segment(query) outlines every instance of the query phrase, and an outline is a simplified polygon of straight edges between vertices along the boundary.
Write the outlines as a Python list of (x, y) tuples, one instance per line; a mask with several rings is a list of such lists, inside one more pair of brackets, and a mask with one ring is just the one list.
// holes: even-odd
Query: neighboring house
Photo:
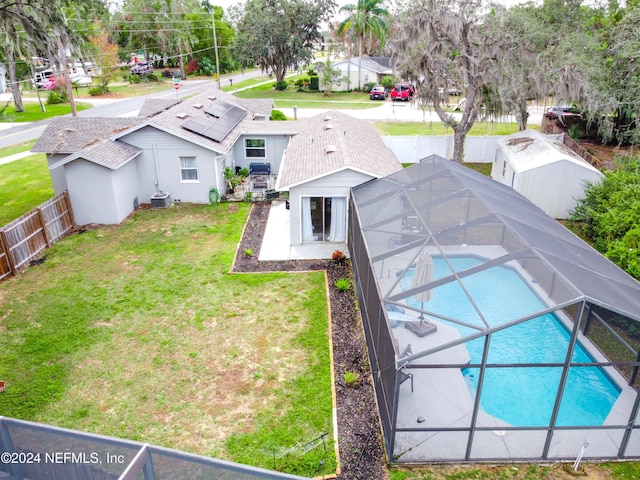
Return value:
[[(393, 75), (393, 71), (390, 64), (390, 59), (385, 57), (373, 57), (363, 56), (361, 61), (360, 78), (360, 82), (358, 82), (358, 77), (360, 57), (355, 57), (331, 63), (331, 67), (340, 71), (345, 80), (331, 89), (334, 91), (345, 91), (358, 88), (359, 83), (361, 88), (366, 83), (372, 82), (379, 83), (384, 76)], [(345, 81), (349, 78), (349, 82)]]
[(603, 178), (603, 174), (562, 143), (557, 135), (545, 135), (533, 130), (526, 130), (498, 139), (491, 175), (493, 179), (511, 187), (526, 197), (552, 217), (558, 219), (566, 219), (584, 196), (585, 182), (597, 183)]
[(276, 184), (276, 191), (289, 191), (291, 236), (291, 246), (320, 242), (345, 243), (347, 238), (347, 212), (351, 188), (364, 183), (402, 170), (402, 166), (396, 157), (384, 144), (381, 138), (369, 122), (357, 119), (338, 111), (332, 110), (304, 120), (299, 134), (293, 137), (283, 157)]
[(271, 163), (277, 172), (283, 151), (293, 133), (289, 122), (268, 122), (273, 104), (271, 100), (242, 100), (216, 89), (185, 100), (151, 100), (144, 104), (138, 118), (112, 118), (58, 117), (51, 123), (31, 150), (46, 153), (55, 191), (68, 190), (78, 225), (94, 223), (116, 224), (121, 222), (142, 203), (150, 203), (152, 197), (170, 195), (171, 200), (198, 203), (216, 202), (226, 190), (224, 168), (247, 167), (253, 162)]

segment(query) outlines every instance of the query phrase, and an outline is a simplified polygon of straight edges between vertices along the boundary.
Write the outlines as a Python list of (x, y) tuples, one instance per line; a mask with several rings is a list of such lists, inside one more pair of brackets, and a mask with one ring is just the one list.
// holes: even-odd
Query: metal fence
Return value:
[(70, 480), (160, 480), (164, 479), (179, 480), (212, 479), (229, 480), (281, 479), (302, 480), (306, 478), (210, 458), (142, 443), (97, 435), (4, 417), (0, 417), (0, 480), (13, 480), (61, 479)]
[(68, 194), (65, 190), (51, 199), (0, 229), (0, 280), (18, 271), (39, 255), (42, 251), (49, 247), (76, 226)]

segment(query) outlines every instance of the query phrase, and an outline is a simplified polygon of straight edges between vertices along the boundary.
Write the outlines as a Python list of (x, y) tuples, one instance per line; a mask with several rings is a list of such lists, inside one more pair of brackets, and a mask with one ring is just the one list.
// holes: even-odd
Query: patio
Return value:
[(286, 200), (282, 198), (272, 200), (268, 219), (264, 236), (258, 259), (264, 261), (304, 260), (325, 259), (329, 259), (335, 250), (340, 250), (348, 256), (348, 247), (346, 243), (315, 242), (296, 246), (291, 246), (290, 227), (290, 211), (286, 206)]

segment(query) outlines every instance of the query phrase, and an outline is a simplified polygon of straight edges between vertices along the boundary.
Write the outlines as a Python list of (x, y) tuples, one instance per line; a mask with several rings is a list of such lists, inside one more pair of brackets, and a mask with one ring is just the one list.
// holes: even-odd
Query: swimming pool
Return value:
[[(485, 373), (480, 406), (486, 412), (514, 426), (544, 426), (549, 424), (562, 372), (562, 367), (535, 367), (520, 367), (488, 368)], [(533, 363), (563, 363), (571, 335), (555, 315), (547, 314), (492, 334), (488, 362), (495, 364)], [(514, 269), (497, 266), (464, 278), (463, 282), (491, 327), (500, 325), (541, 310), (545, 305)], [(574, 367), (570, 370), (556, 424), (563, 426), (579, 425), (583, 426), (602, 425), (621, 391), (600, 367)], [(483, 328), (482, 320), (458, 283), (454, 282), (436, 288), (432, 299), (425, 306), (425, 310), (459, 320)], [(485, 339), (481, 338), (465, 343), (472, 363), (481, 363)], [(477, 257), (449, 257), (455, 271), (461, 271), (483, 262)], [(469, 368), (462, 371), (472, 396), (477, 392), (479, 370)], [(451, 271), (443, 258), (434, 257), (434, 279), (450, 275)], [(594, 362), (587, 351), (578, 343), (573, 354), (573, 362)], [(457, 329), (463, 337), (479, 330), (447, 321), (438, 320)], [(409, 270), (401, 279), (400, 288), (405, 290), (411, 287), (413, 271)], [(421, 303), (410, 297), (406, 302), (417, 308)]]

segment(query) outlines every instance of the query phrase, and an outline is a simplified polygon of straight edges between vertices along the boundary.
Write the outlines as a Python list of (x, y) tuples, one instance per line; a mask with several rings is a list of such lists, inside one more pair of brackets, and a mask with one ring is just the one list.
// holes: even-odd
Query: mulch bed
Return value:
[[(346, 278), (353, 279), (349, 264), (337, 265), (331, 260), (299, 260), (259, 262), (258, 258), (270, 209), (270, 202), (255, 202), (252, 207), (234, 262), (233, 272), (259, 272), (323, 270), (327, 272), (331, 310), (331, 320), (337, 412), (340, 472), (337, 478), (347, 480), (375, 480), (383, 478), (384, 457), (379, 421), (363, 329), (356, 303), (355, 291), (341, 292), (334, 285), (335, 279)], [(344, 375), (346, 371), (359, 373), (358, 382), (350, 387), (345, 384)], [(250, 257), (244, 254), (246, 249), (251, 249), (254, 254)]]

